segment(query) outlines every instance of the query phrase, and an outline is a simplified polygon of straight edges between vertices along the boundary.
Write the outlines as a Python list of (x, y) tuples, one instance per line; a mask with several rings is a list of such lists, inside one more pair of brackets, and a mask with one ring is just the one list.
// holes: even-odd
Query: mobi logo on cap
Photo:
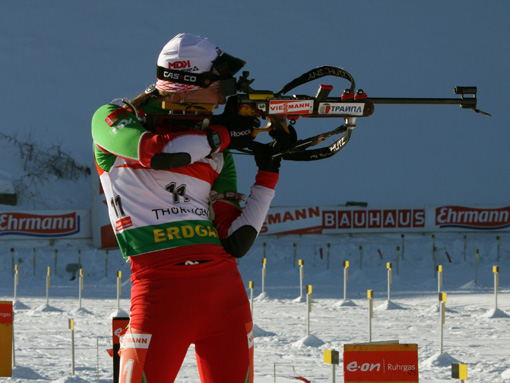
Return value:
[(478, 229), (483, 230), (500, 229), (510, 227), (510, 206), (499, 208), (474, 208), (458, 206), (444, 206), (436, 208), (436, 217), (435, 224), (441, 228), (446, 228), (450, 227)]
[(57, 215), (8, 212), (6, 213), (0, 213), (0, 235), (17, 234), (40, 237), (51, 236), (64, 236), (74, 234), (80, 231), (80, 222), (79, 215), (75, 212)]
[(168, 68), (171, 69), (183, 69), (190, 68), (191, 66), (190, 60), (180, 60), (182, 61), (168, 62)]

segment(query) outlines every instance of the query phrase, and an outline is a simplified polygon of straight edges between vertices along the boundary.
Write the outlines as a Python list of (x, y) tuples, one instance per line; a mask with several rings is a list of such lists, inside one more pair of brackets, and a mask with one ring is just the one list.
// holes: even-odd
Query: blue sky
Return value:
[[(56, 142), (82, 163), (92, 165), (90, 119), (96, 108), (118, 97), (133, 97), (154, 81), (156, 58), (164, 44), (177, 33), (190, 32), (206, 36), (226, 52), (248, 61), (244, 69), (250, 71), (254, 88), (278, 90), (284, 84), (308, 70), (321, 65), (340, 66), (354, 75), (357, 85), (373, 97), (452, 97), (455, 85), (474, 85), (478, 87), (478, 107), (493, 114), (490, 118), (453, 106), (377, 106), (373, 116), (360, 120), (347, 147), (330, 159), (308, 163), (283, 162), (274, 205), (334, 205), (352, 201), (365, 201), (372, 205), (477, 204), (508, 204), (510, 187), (509, 116), (506, 94), (509, 85), (510, 50), (508, 46), (510, 2), (464, 0), (415, 2), (407, 1), (317, 1), (293, 0), (245, 2), (217, 1), (174, 2), (100, 1), (77, 2), (21, 0), (2, 4), (0, 15), (0, 42), (3, 133), (31, 137), (42, 144)], [(342, 122), (315, 120), (298, 121), (296, 128), (300, 139), (335, 127)], [(239, 189), (248, 194), (256, 170), (252, 158), (238, 157)], [(325, 78), (319, 82), (332, 84), (339, 95), (347, 84), (341, 80)], [(301, 89), (299, 93), (315, 94), (318, 83)], [(10, 171), (8, 158), (1, 170)]]

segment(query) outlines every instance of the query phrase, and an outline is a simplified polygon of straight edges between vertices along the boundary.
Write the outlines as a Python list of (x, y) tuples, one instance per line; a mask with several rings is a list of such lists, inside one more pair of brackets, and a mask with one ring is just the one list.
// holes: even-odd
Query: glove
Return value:
[(249, 146), (253, 149), (256, 164), (259, 170), (275, 173), (278, 173), (281, 163), (281, 156), (272, 157), (280, 151), (275, 150), (273, 143), (263, 144), (258, 142), (254, 142)]
[(278, 174), (281, 163), (282, 155), (274, 156), (283, 153), (290, 149), (293, 144), (297, 141), (297, 134), (295, 130), (292, 126), (287, 126), (288, 134), (282, 125), (285, 121), (279, 121), (274, 118), (271, 122), (275, 129), (271, 130), (269, 134), (273, 139), (273, 142), (266, 144), (262, 144), (255, 142), (251, 143), (251, 148), (253, 149), (257, 166), (261, 170), (276, 173)]
[[(271, 119), (271, 124), (276, 128), (269, 132), (270, 137), (272, 137), (274, 141), (270, 144), (274, 147), (276, 153), (281, 153), (285, 152), (291, 148), (297, 141), (297, 134), (293, 126), (286, 124), (285, 120)], [(289, 133), (286, 132), (283, 125), (284, 123)]]
[(213, 120), (213, 124), (223, 125), (228, 131), (230, 136), (230, 144), (226, 147), (229, 149), (241, 149), (247, 147), (252, 142), (254, 137), (252, 135), (254, 128), (260, 127), (260, 121), (257, 117), (245, 116), (241, 116), (237, 114), (237, 103), (238, 105), (237, 97), (234, 96), (229, 98), (225, 106), (224, 112)]

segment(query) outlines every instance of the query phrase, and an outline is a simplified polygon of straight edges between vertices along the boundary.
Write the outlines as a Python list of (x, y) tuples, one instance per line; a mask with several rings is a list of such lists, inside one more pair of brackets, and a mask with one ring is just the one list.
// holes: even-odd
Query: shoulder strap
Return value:
[(313, 81), (319, 78), (327, 76), (333, 76), (343, 78), (350, 82), (350, 87), (349, 89), (352, 94), (354, 94), (355, 88), (355, 82), (352, 76), (348, 72), (341, 68), (330, 66), (322, 66), (311, 70), (303, 74), (299, 77), (284, 85), (282, 89), (276, 93), (277, 97), (288, 92), (288, 91), (308, 82)]

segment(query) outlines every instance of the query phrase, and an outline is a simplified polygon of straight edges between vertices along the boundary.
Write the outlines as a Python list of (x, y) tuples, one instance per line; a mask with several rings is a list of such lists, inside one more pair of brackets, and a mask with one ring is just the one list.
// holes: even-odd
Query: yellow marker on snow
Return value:
[(452, 364), (452, 378), (457, 379), (464, 381), (468, 379), (467, 370), (467, 366), (466, 364), (458, 363), (454, 363), (456, 364)]
[(324, 363), (332, 365), (331, 366), (331, 377), (330, 381), (331, 383), (335, 383), (335, 366), (340, 364), (339, 363), (340, 359), (339, 358), (339, 352), (333, 349), (331, 350), (324, 350)]
[(339, 351), (337, 351), (333, 349), (334, 350), (324, 350), (324, 363), (329, 364), (339, 364)]

